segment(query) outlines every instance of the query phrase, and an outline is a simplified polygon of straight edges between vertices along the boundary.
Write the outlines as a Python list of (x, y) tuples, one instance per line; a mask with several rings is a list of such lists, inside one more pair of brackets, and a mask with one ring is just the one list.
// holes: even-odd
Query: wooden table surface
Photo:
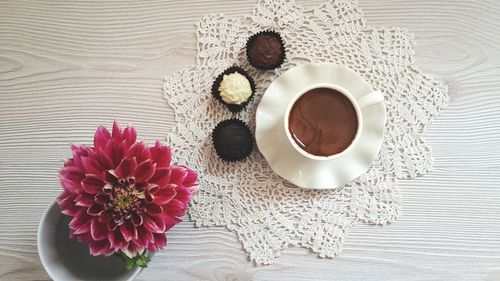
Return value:
[[(368, 25), (405, 26), (415, 34), (417, 44), (415, 57), (418, 67), (449, 84), (450, 104), (427, 131), (426, 138), (434, 150), (435, 170), (424, 177), (400, 183), (403, 194), (403, 214), (394, 224), (385, 227), (357, 225), (346, 241), (343, 253), (336, 260), (320, 259), (306, 249), (296, 248), (286, 249), (274, 265), (257, 267), (249, 261), (235, 235), (222, 228), (193, 228), (193, 223), (185, 221), (169, 232), (170, 245), (157, 255), (138, 280), (465, 280), (500, 280), (500, 3), (495, 0), (421, 0), (360, 0)], [(161, 97), (162, 77), (195, 63), (194, 23), (206, 13), (248, 14), (255, 1), (188, 0), (184, 1), (12, 1), (0, 1), (0, 280), (49, 280), (41, 265), (36, 250), (36, 230), (42, 211), (61, 192), (56, 175), (64, 157), (70, 156), (69, 142), (91, 144), (94, 129), (100, 124), (111, 125), (114, 118), (135, 125), (141, 137), (149, 142), (163, 138), (173, 123), (173, 113)], [(323, 1), (298, 1), (310, 8)]]

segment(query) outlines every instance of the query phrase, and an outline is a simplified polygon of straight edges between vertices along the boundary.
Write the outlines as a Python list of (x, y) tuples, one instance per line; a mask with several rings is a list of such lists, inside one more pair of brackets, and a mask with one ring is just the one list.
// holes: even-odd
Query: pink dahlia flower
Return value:
[(157, 141), (153, 147), (147, 147), (144, 142), (136, 142), (136, 131), (132, 126), (121, 130), (115, 120), (111, 134), (103, 125), (97, 128), (94, 139), (94, 146), (71, 145), (73, 158), (66, 160), (64, 166), (59, 172), (60, 184), (64, 190), (57, 200), (64, 214), (72, 217), (69, 227), (71, 235), (79, 241), (87, 244), (92, 255), (110, 255), (116, 253), (123, 253), (131, 259), (142, 255), (144, 250), (157, 251), (166, 245), (167, 241), (165, 232), (181, 221), (178, 217), (185, 214), (190, 200), (196, 191), (197, 174), (185, 166), (171, 166), (171, 152), (170, 147), (162, 145)]

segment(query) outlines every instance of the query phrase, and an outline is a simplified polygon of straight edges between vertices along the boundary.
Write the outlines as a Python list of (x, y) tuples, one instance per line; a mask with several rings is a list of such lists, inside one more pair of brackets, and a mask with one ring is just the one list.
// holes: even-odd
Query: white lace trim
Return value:
[[(404, 29), (366, 26), (361, 12), (356, 1), (348, 0), (330, 1), (313, 10), (306, 10), (292, 1), (278, 0), (265, 0), (258, 3), (249, 17), (233, 17), (222, 15), (207, 15), (197, 24), (197, 65), (173, 74), (165, 79), (164, 96), (175, 111), (176, 124), (169, 136), (175, 161), (188, 165), (200, 173), (200, 190), (192, 202), (189, 213), (197, 226), (225, 226), (236, 233), (244, 248), (257, 264), (270, 264), (287, 247), (296, 245), (312, 249), (321, 257), (333, 257), (340, 253), (344, 241), (352, 226), (359, 221), (375, 224), (386, 224), (398, 218), (400, 203), (400, 191), (396, 184), (398, 179), (413, 178), (426, 173), (431, 169), (432, 161), (430, 149), (422, 138), (425, 127), (447, 104), (447, 87), (419, 71), (413, 63), (414, 45), (413, 35)], [(261, 96), (272, 80), (288, 69), (305, 62), (332, 62), (347, 65), (361, 74), (374, 87), (385, 94), (388, 118), (383, 146), (379, 155), (368, 172), (337, 191), (321, 191), (290, 188), (290, 184), (274, 174), (257, 148), (245, 162), (225, 163), (216, 156), (210, 140), (211, 131), (217, 123), (234, 116), (211, 96), (211, 85), (219, 73), (235, 64), (247, 70), (257, 83), (256, 96), (247, 109), (235, 115), (254, 127), (255, 110)], [(270, 29), (280, 32), (286, 45), (287, 59), (280, 69), (273, 71), (257, 71), (246, 62), (244, 49), (247, 38), (255, 32)]]

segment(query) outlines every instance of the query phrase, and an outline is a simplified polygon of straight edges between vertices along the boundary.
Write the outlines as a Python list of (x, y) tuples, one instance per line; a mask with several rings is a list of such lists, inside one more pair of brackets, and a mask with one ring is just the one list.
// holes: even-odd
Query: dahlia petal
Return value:
[(133, 127), (126, 127), (123, 132), (123, 138), (129, 147), (135, 143), (136, 141), (137, 134), (136, 131)]
[(135, 213), (135, 214), (132, 215), (131, 219), (132, 223), (136, 226), (138, 226), (142, 225), (143, 221), (143, 220), (142, 216), (139, 215)]
[(63, 163), (64, 167), (70, 166), (74, 166), (74, 161), (73, 159), (69, 159), (67, 158), (63, 160)]
[[(112, 232), (108, 232), (107, 234), (107, 238), (110, 244), (110, 248), (114, 250), (112, 251), (116, 251), (115, 252), (119, 250), (119, 245), (118, 247), (119, 242), (117, 240), (115, 236), (115, 232), (114, 231)], [(119, 230), (118, 233), (120, 233)]]
[(163, 209), (160, 205), (152, 203), (146, 205), (146, 209), (148, 214), (154, 216), (163, 213)]
[(87, 214), (93, 216), (98, 216), (105, 210), (103, 206), (98, 204), (95, 204), (91, 206), (87, 209)]
[(107, 194), (111, 193), (113, 190), (113, 185), (112, 185), (108, 183), (104, 185), (103, 188), (103, 192)]
[(106, 225), (101, 223), (96, 219), (92, 219), (91, 222), (90, 226), (91, 234), (92, 238), (97, 241), (100, 240), (107, 238), (106, 231)]
[(166, 231), (165, 230), (165, 223), (163, 222), (164, 221), (153, 216), (145, 216), (144, 219), (143, 226), (150, 231), (154, 233), (158, 233)]
[(107, 129), (103, 126), (99, 126), (96, 130), (94, 137), (94, 147), (97, 148), (105, 147), (107, 143), (111, 138), (111, 135)]
[(165, 232), (169, 231), (172, 227), (176, 225), (178, 223), (173, 223), (171, 224), (166, 224)]
[(92, 218), (90, 216), (86, 214), (86, 210), (82, 208), (79, 208), (78, 212), (73, 217), (70, 223), (70, 227), (74, 225), (79, 225), (85, 223), (88, 219)]
[(102, 147), (99, 147), (97, 151), (97, 160), (102, 167), (106, 169), (106, 170), (114, 168), (113, 161), (109, 155), (104, 151)]
[(107, 223), (112, 217), (113, 213), (114, 212), (110, 209), (104, 211), (99, 214), (98, 218), (101, 223)]
[(112, 138), (115, 140), (120, 140), (121, 143), (122, 137), (122, 133), (117, 121), (118, 120), (114, 120), (113, 125), (112, 134)]
[(148, 192), (153, 194), (157, 192), (157, 191), (161, 189), (160, 188), (157, 184), (153, 183), (148, 183), (148, 186), (146, 187), (146, 191), (148, 191)]
[(90, 232), (90, 221), (87, 222), (81, 225), (76, 226), (72, 228), (72, 233), (75, 235), (79, 235), (84, 234)]
[(74, 166), (81, 170), (84, 170), (84, 168), (82, 164), (81, 157), (86, 157), (90, 154), (88, 153), (90, 149), (89, 147), (73, 144), (71, 144), (71, 148), (73, 157)]
[(156, 252), (160, 250), (154, 243), (155, 242), (151, 242), (151, 244), (150, 242), (146, 248), (148, 251), (152, 252)]
[(156, 163), (157, 163), (157, 167), (169, 167), (171, 162), (171, 148), (168, 146), (164, 146), (158, 141), (156, 141), (155, 146), (154, 146), (149, 149), (151, 154), (151, 158), (155, 164)]
[(193, 186), (197, 184), (198, 174), (190, 169), (185, 167), (185, 168), (188, 173), (188, 174), (184, 180), (183, 184), (186, 186)]
[(132, 234), (129, 229), (124, 225), (126, 224), (121, 224), (119, 228), (122, 235), (125, 240), (125, 241), (129, 242), (128, 241), (132, 240)]
[(103, 174), (104, 168), (92, 158), (88, 157), (81, 157), (82, 165), (84, 166), (86, 173), (87, 174), (91, 174), (96, 176), (102, 179), (103, 178)]
[[(115, 167), (118, 166), (124, 157), (126, 150), (127, 150), (126, 145), (127, 144), (113, 142), (111, 145), (111, 152), (110, 154), (113, 161), (113, 163)], [(132, 157), (127, 157), (130, 158)]]
[(146, 143), (144, 141), (140, 143), (143, 147), (143, 149), (139, 155), (138, 156), (138, 162), (140, 163), (148, 159), (151, 159), (151, 154), (149, 148), (148, 148)]
[(146, 191), (145, 196), (145, 201), (149, 203), (153, 202), (154, 199), (152, 194), (148, 191)]
[(114, 171), (116, 176), (119, 178), (124, 179), (128, 177), (133, 175), (136, 170), (137, 166), (137, 163), (135, 158), (130, 159), (126, 158), (124, 158)]
[(113, 221), (115, 220), (109, 220), (107, 224), (108, 231), (115, 231), (117, 228), (117, 224)]
[(77, 156), (79, 157), (84, 156), (88, 156), (88, 151), (89, 153), (90, 149), (89, 147), (77, 144), (71, 144), (70, 147), (72, 151), (73, 156)]
[(131, 259), (135, 257), (136, 253), (131, 252), (128, 250), (128, 246), (127, 245), (126, 249), (123, 249), (121, 250), (123, 254), (124, 254), (129, 258)]
[(162, 217), (164, 221), (167, 226), (171, 226), (167, 230), (171, 228), (173, 226), (181, 222), (182, 222), (182, 220), (168, 213), (168, 211), (164, 210)]
[(161, 228), (161, 231), (159, 232), (163, 233), (167, 230), (165, 230), (166, 227), (165, 222), (163, 218), (163, 215), (159, 215), (157, 216), (150, 216), (152, 220), (154, 220), (157, 225)]
[(110, 242), (110, 247), (115, 251), (117, 251), (123, 248), (126, 248), (128, 243), (126, 242), (121, 233), (121, 231), (117, 230), (109, 232), (107, 234), (108, 241)]
[(167, 243), (167, 238), (165, 233), (155, 233), (153, 234), (154, 238), (155, 244), (161, 249), (165, 247)]
[(90, 229), (90, 220), (92, 217), (86, 214), (86, 210), (82, 209), (80, 209), (71, 220), (69, 224), (70, 229), (74, 231), (75, 234), (80, 234), (88, 232)]
[(132, 238), (135, 240), (138, 239), (138, 235), (137, 228), (136, 226), (131, 223), (133, 222), (128, 221), (126, 224), (129, 229), (130, 229), (132, 234)]
[(73, 203), (73, 201), (77, 196), (78, 195), (68, 191), (63, 191), (58, 197), (56, 200), (61, 207), (62, 208), (66, 207), (60, 205), (65, 204)]
[(130, 222), (126, 222), (120, 226), (120, 229), (121, 233), (126, 241), (130, 241), (134, 239), (137, 239), (137, 235), (138, 236), (136, 227), (131, 223)]
[(154, 237), (152, 233), (144, 227), (139, 227), (138, 230), (138, 238), (136, 242), (140, 245), (144, 247), (147, 247), (150, 243), (154, 243)]
[(185, 215), (187, 207), (187, 204), (185, 204), (182, 202), (176, 199), (172, 199), (168, 204), (163, 207), (168, 213), (174, 216), (178, 216), (177, 217)]
[(149, 244), (148, 246), (148, 250), (155, 252), (162, 249), (166, 246), (167, 242), (167, 238), (165, 233), (155, 233), (153, 234), (154, 240), (154, 242)]
[(110, 249), (110, 244), (108, 240), (105, 239), (97, 241), (93, 241), (89, 243), (89, 250), (90, 254), (94, 256), (103, 255), (108, 256), (112, 254), (113, 252), (111, 248)]
[(74, 166), (67, 166), (59, 170), (59, 175), (64, 178), (68, 180), (74, 181), (74, 182), (78, 183), (85, 178), (85, 174), (84, 171)]
[(151, 154), (145, 143), (141, 142), (133, 144), (131, 147), (129, 147), (125, 154), (125, 157), (132, 158), (132, 157), (136, 157), (138, 163), (140, 163), (146, 160), (151, 159)]
[(153, 202), (159, 205), (165, 205), (175, 197), (177, 193), (175, 189), (171, 188), (163, 188), (156, 192), (153, 196), (154, 200)]
[(186, 206), (194, 195), (194, 194), (196, 191), (196, 189), (194, 188), (190, 188), (182, 187), (184, 188), (180, 188), (176, 189), (177, 195), (176, 193), (175, 199), (181, 202)]
[(103, 205), (103, 207), (106, 203), (110, 202), (109, 196), (108, 198), (106, 195), (102, 194), (96, 194), (94, 197), (95, 204), (96, 203), (100, 205)]
[(76, 206), (74, 202), (77, 196), (76, 194), (67, 191), (63, 191), (63, 192), (57, 199), (57, 201), (61, 209), (61, 212), (64, 214), (72, 217), (76, 215), (79, 210), (78, 206)]
[(88, 175), (82, 182), (81, 185), (86, 193), (92, 194), (96, 194), (97, 193), (102, 192), (103, 188), (105, 184), (102, 180), (92, 175)]
[(139, 164), (135, 172), (135, 178), (137, 182), (144, 182), (149, 180), (153, 175), (155, 171), (156, 165), (157, 164), (154, 164), (148, 159)]
[(92, 206), (95, 202), (95, 201), (93, 197), (85, 193), (82, 193), (77, 196), (74, 201), (76, 206), (84, 207), (88, 207)]
[(103, 254), (105, 257), (109, 257), (115, 254), (115, 251), (111, 248), (110, 247), (109, 245), (105, 253)]
[(169, 202), (166, 206), (166, 209), (171, 210), (177, 210), (185, 208), (186, 204), (183, 202), (175, 198)]
[(184, 181), (187, 177), (188, 176), (188, 172), (186, 168), (179, 166), (175, 166), (173, 167), (172, 168), (170, 182), (178, 185), (182, 185)]
[(86, 232), (81, 234), (77, 234), (70, 232), (70, 238), (73, 239), (77, 239), (79, 242), (87, 244), (93, 241), (93, 240), (90, 234), (90, 221), (88, 222), (89, 226), (89, 230)]
[(164, 211), (164, 212), (161, 216), (161, 217), (165, 224), (165, 232), (169, 231), (172, 227), (181, 222), (182, 222), (182, 220), (168, 213), (168, 211)]
[(75, 182), (62, 177), (59, 177), (61, 186), (65, 191), (73, 193), (78, 193), (81, 189), (82, 187), (80, 182)]
[(71, 143), (70, 146), (70, 150), (71, 148), (72, 153), (80, 153), (80, 151), (83, 146), (78, 144)]
[(113, 143), (111, 139), (110, 142), (109, 140), (105, 146), (106, 147), (102, 147), (103, 150), (106, 155), (112, 160), (113, 164), (113, 168), (120, 162), (116, 163), (115, 164), (113, 157)]
[(85, 171), (85, 167), (84, 169), (81, 159), (81, 157), (80, 156), (76, 156), (74, 155), (72, 159), (73, 163), (73, 166), (78, 169), (82, 171)]
[(118, 179), (117, 175), (115, 174), (114, 170), (108, 170), (104, 172), (104, 181), (108, 183), (115, 183)]
[(118, 220), (115, 220), (115, 223), (119, 226), (120, 226), (125, 223), (126, 220), (125, 219), (122, 215)]
[(136, 159), (138, 155), (140, 155), (142, 150), (145, 149), (144, 145), (141, 143), (135, 143), (127, 149), (124, 156), (128, 158), (131, 158), (136, 157)]
[(163, 167), (159, 168), (157, 167), (154, 174), (149, 180), (148, 182), (154, 183), (160, 187), (164, 187), (165, 186), (169, 183), (170, 179), (171, 171), (170, 167)]
[(149, 148), (151, 156), (151, 158), (153, 162), (157, 162), (156, 160), (158, 156), (158, 152), (161, 146), (162, 146), (160, 142), (157, 140), (156, 142), (155, 140), (155, 145)]
[(126, 250), (122, 250), (122, 252), (128, 256), (130, 258), (132, 258), (139, 254), (141, 254), (144, 252), (144, 248), (143, 247), (139, 247), (136, 243), (132, 242), (130, 242)]

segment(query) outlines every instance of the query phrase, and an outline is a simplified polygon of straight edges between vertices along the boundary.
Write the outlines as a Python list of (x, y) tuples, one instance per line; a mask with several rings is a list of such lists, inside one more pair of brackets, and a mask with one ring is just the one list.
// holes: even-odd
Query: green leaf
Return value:
[(126, 261), (126, 270), (129, 271), (134, 267), (135, 261), (134, 259), (131, 259), (127, 257), (128, 259)]
[(137, 265), (141, 267), (147, 267), (147, 265), (145, 261), (143, 259), (139, 258), (136, 262)]
[(124, 261), (126, 266), (126, 270), (129, 271), (133, 269), (136, 266), (144, 268), (147, 267), (148, 263), (150, 260), (146, 255), (146, 253), (141, 254), (137, 255), (132, 258), (128, 257), (126, 254), (122, 253), (121, 252), (120, 256)]

